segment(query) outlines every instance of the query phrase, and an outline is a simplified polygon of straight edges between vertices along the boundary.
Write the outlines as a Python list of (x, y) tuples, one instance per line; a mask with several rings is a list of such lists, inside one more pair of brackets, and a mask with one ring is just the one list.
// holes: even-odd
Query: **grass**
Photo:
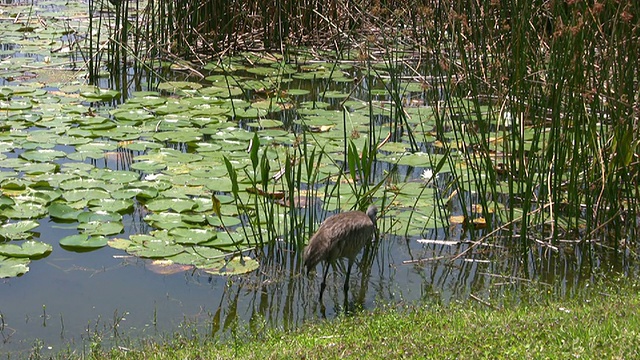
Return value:
[(136, 349), (97, 351), (86, 357), (92, 359), (219, 359), (225, 358), (264, 359), (302, 358), (306, 359), (349, 358), (385, 359), (396, 358), (507, 358), (611, 358), (636, 358), (640, 352), (640, 299), (637, 295), (637, 285), (627, 285), (624, 280), (618, 284), (589, 289), (571, 299), (548, 300), (550, 295), (543, 291), (532, 291), (533, 301), (508, 304), (498, 309), (475, 302), (459, 302), (446, 306), (429, 304), (380, 309), (334, 320), (311, 323), (296, 332), (269, 330), (252, 334), (234, 335), (235, 340), (223, 343), (208, 339), (198, 339), (180, 335), (165, 343), (141, 342)]

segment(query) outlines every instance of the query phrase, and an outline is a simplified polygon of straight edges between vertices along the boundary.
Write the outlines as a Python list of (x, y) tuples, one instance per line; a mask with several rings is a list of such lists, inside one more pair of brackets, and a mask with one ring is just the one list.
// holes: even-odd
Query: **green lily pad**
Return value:
[(29, 231), (39, 226), (38, 222), (31, 220), (26, 220), (13, 223), (3, 224), (0, 228), (0, 237), (13, 240), (29, 238), (31, 235), (26, 233)]
[(82, 200), (88, 201), (98, 199), (107, 199), (111, 198), (108, 192), (104, 190), (95, 188), (93, 189), (82, 189), (66, 191), (63, 193), (63, 197), (69, 202), (74, 202)]
[(219, 232), (216, 238), (212, 240), (205, 243), (201, 243), (202, 246), (214, 247), (222, 249), (236, 249), (236, 247), (246, 243), (245, 240), (244, 235), (236, 232), (232, 232), (228, 233), (223, 231), (224, 232)]
[(29, 271), (28, 265), (31, 261), (27, 258), (17, 258), (0, 256), (0, 278), (5, 278), (16, 277), (24, 274)]
[(101, 236), (114, 235), (120, 233), (124, 228), (123, 224), (119, 222), (109, 222), (93, 221), (82, 223), (78, 224), (78, 228), (88, 234), (94, 236)]
[(40, 149), (34, 150), (26, 151), (19, 156), (24, 159), (29, 161), (44, 162), (49, 162), (59, 158), (65, 157), (67, 154), (63, 151), (48, 149)]
[(110, 182), (108, 183), (127, 184), (134, 181), (138, 181), (140, 178), (140, 174), (132, 171), (115, 170), (113, 171), (107, 171), (103, 172), (100, 176), (101, 179)]
[(83, 211), (77, 210), (63, 203), (56, 202), (50, 205), (48, 209), (50, 217), (62, 220), (77, 220), (78, 216)]
[(100, 248), (106, 246), (108, 241), (107, 237), (99, 236), (88, 236), (84, 234), (76, 234), (78, 235), (73, 235), (62, 238), (59, 242), (61, 246), (66, 247), (72, 248), (91, 249)]
[(157, 189), (149, 187), (130, 187), (122, 189), (115, 191), (111, 194), (114, 199), (131, 199), (135, 198), (144, 199), (151, 199), (157, 197), (159, 191)]
[(11, 206), (15, 204), (14, 200), (9, 197), (5, 195), (0, 195), (0, 208), (6, 208)]
[(33, 106), (31, 103), (23, 101), (12, 101), (8, 102), (0, 102), (0, 110), (5, 111), (11, 111), (28, 110), (32, 108)]
[(169, 257), (166, 259), (172, 262), (178, 264), (190, 265), (194, 266), (198, 268), (219, 267), (223, 266), (225, 262), (223, 253), (219, 251), (219, 257), (215, 258), (206, 258), (202, 256), (197, 253), (191, 252), (182, 252), (182, 253)]
[(119, 213), (111, 212), (107, 212), (99, 211), (101, 212), (90, 211), (86, 211), (79, 214), (76, 221), (83, 223), (94, 222), (118, 222), (122, 221), (122, 217)]
[(164, 198), (162, 199), (157, 199), (149, 201), (146, 205), (149, 209), (155, 212), (160, 212), (167, 211), (171, 209), (179, 213), (189, 210), (191, 210), (197, 206), (196, 202), (192, 200), (188, 199), (168, 198)]
[(216, 233), (212, 231), (204, 229), (195, 229), (177, 228), (169, 230), (169, 234), (175, 237), (175, 242), (179, 244), (188, 245), (193, 245), (209, 241), (216, 237)]
[(236, 275), (245, 274), (256, 270), (260, 267), (258, 261), (249, 257), (245, 256), (243, 257), (235, 257), (220, 267), (212, 267), (203, 269), (204, 272), (215, 275)]
[(31, 175), (37, 175), (41, 174), (54, 173), (58, 171), (60, 165), (53, 163), (29, 163), (15, 169), (21, 171), (26, 174)]
[(23, 202), (21, 203), (16, 203), (13, 207), (5, 209), (0, 212), (4, 216), (13, 219), (36, 219), (45, 216), (47, 212), (47, 208), (43, 204), (32, 202)]
[(158, 171), (162, 170), (166, 168), (166, 163), (152, 160), (145, 160), (143, 161), (138, 161), (132, 164), (131, 165), (131, 169), (138, 170), (147, 173), (154, 173)]
[(108, 186), (105, 181), (91, 178), (75, 178), (73, 179), (67, 180), (60, 183), (60, 188), (64, 190), (85, 189), (99, 189), (108, 190)]
[(208, 216), (207, 217), (207, 221), (210, 225), (218, 227), (223, 227), (221, 226), (229, 227), (233, 227), (237, 225), (241, 224), (241, 220), (237, 217), (226, 216), (222, 216), (222, 222), (219, 216), (210, 215)]
[(112, 100), (120, 96), (120, 92), (115, 90), (95, 88), (94, 91), (88, 92), (81, 92), (79, 95), (90, 101), (107, 101)]
[(176, 255), (184, 251), (184, 247), (180, 245), (164, 240), (155, 238), (152, 236), (146, 236), (149, 238), (141, 243), (136, 241), (127, 248), (127, 252), (133, 255), (146, 258), (166, 258), (170, 256)]
[(92, 211), (98, 211), (120, 213), (124, 213), (129, 211), (133, 209), (134, 204), (132, 200), (128, 199), (117, 200), (115, 199), (101, 199), (99, 200), (91, 200), (87, 203), (91, 208)]
[(259, 121), (247, 123), (247, 126), (257, 128), (275, 128), (282, 127), (283, 123), (282, 122), (278, 120), (268, 119), (260, 119)]
[(42, 242), (30, 240), (28, 240), (21, 244), (23, 245), (19, 245), (8, 243), (0, 244), (0, 255), (12, 257), (25, 258), (35, 258), (44, 256), (52, 251), (51, 245)]
[(311, 92), (309, 90), (303, 89), (288, 89), (287, 92), (288, 95), (295, 96), (300, 96), (307, 95)]
[(126, 250), (135, 243), (131, 241), (131, 240), (119, 238), (114, 238), (107, 241), (107, 244), (112, 248), (120, 250)]
[(172, 91), (189, 89), (190, 90), (196, 90), (202, 88), (202, 84), (197, 83), (193, 82), (177, 81), (167, 81), (169, 82), (164, 82), (158, 85), (158, 90)]

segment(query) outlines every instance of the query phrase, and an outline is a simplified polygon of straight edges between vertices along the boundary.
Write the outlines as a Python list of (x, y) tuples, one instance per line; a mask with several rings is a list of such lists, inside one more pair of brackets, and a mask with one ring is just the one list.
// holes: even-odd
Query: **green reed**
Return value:
[[(632, 1), (571, 2), (525, 1), (439, 1), (383, 2), (347, 1), (204, 2), (159, 0), (137, 10), (145, 21), (133, 23), (130, 33), (126, 1), (116, 6), (116, 44), (124, 44), (144, 32), (136, 52), (159, 56), (161, 50), (198, 60), (243, 49), (286, 51), (296, 46), (307, 45), (338, 49), (338, 57), (347, 44), (361, 52), (368, 75), (374, 73), (369, 60), (374, 52), (383, 56), (388, 77), (384, 82), (391, 104), (391, 132), (395, 139), (407, 140), (413, 152), (433, 140), (417, 138), (407, 116), (399, 63), (424, 81), (424, 100), (433, 110), (439, 155), (445, 155), (429, 166), (449, 171), (451, 182), (442, 188), (446, 201), (456, 202), (465, 219), (487, 218), (489, 228), (518, 239), (524, 254), (532, 240), (555, 245), (562, 238), (611, 241), (616, 248), (622, 239), (633, 242), (637, 238), (639, 139), (638, 134), (640, 5)], [(381, 129), (371, 120), (367, 143), (361, 150), (349, 142), (346, 132), (342, 170), (329, 184), (324, 198), (340, 193), (341, 180), (350, 177), (350, 191), (356, 193), (357, 202), (367, 198), (376, 164), (374, 160)], [(302, 196), (312, 201), (315, 187), (323, 182), (313, 165), (326, 155), (320, 148), (308, 148), (305, 141), (284, 156), (285, 184), (290, 207)], [(299, 211), (287, 210), (288, 231), (315, 223), (316, 213), (308, 207), (301, 220)], [(253, 207), (273, 214), (271, 203), (253, 199)], [(253, 175), (267, 169), (261, 159), (252, 159)], [(276, 185), (255, 181), (263, 192)], [(256, 222), (255, 234), (262, 234), (262, 220)], [(127, 55), (114, 48), (112, 53), (122, 57)], [(406, 53), (413, 57), (417, 63), (406, 61)], [(304, 131), (300, 137), (314, 136)], [(373, 105), (368, 97), (371, 117)]]
[[(546, 241), (568, 236), (590, 241), (597, 233), (607, 237), (603, 224), (619, 239), (636, 230), (631, 219), (637, 216), (637, 187), (627, 185), (634, 182), (629, 176), (637, 173), (637, 164), (629, 154), (637, 152), (637, 123), (634, 119), (634, 103), (637, 99), (637, 64), (626, 60), (638, 57), (638, 23), (629, 21), (630, 14), (638, 14), (636, 5), (615, 6), (612, 1), (591, 6), (583, 2), (559, 3), (549, 6), (541, 2), (484, 3), (462, 2), (457, 9), (458, 16), (449, 18), (447, 26), (451, 30), (450, 47), (439, 53), (439, 63), (446, 63), (442, 85), (452, 94), (466, 93), (470, 103), (460, 106), (449, 100), (442, 114), (462, 114), (450, 120), (459, 140), (475, 149), (464, 152), (477, 188), (486, 189), (478, 193), (484, 205), (495, 199), (498, 170), (505, 173), (509, 200), (504, 223), (519, 235), (524, 247), (532, 235)], [(487, 136), (489, 127), (498, 127), (501, 140), (496, 142)]]

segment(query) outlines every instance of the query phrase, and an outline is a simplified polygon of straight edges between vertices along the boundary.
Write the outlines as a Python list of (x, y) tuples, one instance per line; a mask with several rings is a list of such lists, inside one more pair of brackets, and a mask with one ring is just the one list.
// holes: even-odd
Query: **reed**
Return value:
[[(129, 21), (131, 1), (115, 5), (115, 34), (109, 36), (115, 46), (122, 46), (143, 33), (149, 41), (127, 51), (115, 48), (108, 51), (126, 61), (128, 51), (149, 56), (188, 56), (198, 61), (241, 50), (274, 50), (286, 53), (296, 46), (312, 45), (318, 48), (336, 48), (338, 56), (347, 55), (345, 43), (359, 50), (365, 59), (381, 53), (387, 70), (385, 82), (391, 104), (392, 135), (406, 138), (413, 152), (432, 141), (415, 137), (415, 126), (407, 121), (399, 63), (424, 81), (423, 101), (434, 109), (436, 138), (447, 161), (436, 163), (450, 172), (450, 182), (443, 189), (467, 219), (494, 217), (488, 226), (518, 239), (523, 253), (527, 252), (531, 239), (552, 245), (565, 236), (582, 241), (620, 239), (636, 242), (639, 204), (638, 170), (639, 66), (640, 10), (637, 2), (605, 0), (600, 2), (496, 1), (413, 1), (409, 2), (340, 0), (326, 2), (277, 0), (273, 2), (179, 1), (150, 1), (145, 8), (136, 9), (145, 21)], [(368, 143), (362, 150), (345, 141), (345, 168), (328, 192), (339, 192), (340, 179), (348, 175), (353, 180), (370, 179), (375, 167), (376, 122), (372, 120)], [(322, 150), (299, 147), (287, 154), (283, 165), (294, 173), (285, 180), (290, 204), (295, 200), (293, 193), (301, 194), (302, 174), (306, 174), (314, 185), (322, 181), (308, 167), (323, 155)], [(300, 226), (299, 213), (288, 212), (290, 228)], [(367, 193), (367, 181), (362, 181), (358, 199)], [(267, 162), (252, 162), (254, 173)], [(269, 210), (268, 204), (254, 202), (253, 207)], [(315, 215), (303, 219), (311, 225)], [(255, 183), (265, 189), (267, 184)]]

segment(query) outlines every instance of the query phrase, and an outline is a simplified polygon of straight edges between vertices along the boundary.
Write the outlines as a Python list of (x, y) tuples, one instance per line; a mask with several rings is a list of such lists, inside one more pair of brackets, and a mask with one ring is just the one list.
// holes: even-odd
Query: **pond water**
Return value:
[[(52, 51), (69, 39), (58, 13), (63, 8), (68, 12), (67, 25), (86, 31), (86, 21), (81, 15), (85, 5), (80, 2), (67, 6), (53, 2), (36, 2), (34, 11), (51, 24), (27, 32), (14, 16), (33, 9), (26, 5), (3, 5), (1, 40), (3, 61), (0, 70), (3, 108), (2, 159), (3, 223), (29, 226), (30, 230), (6, 237), (5, 243), (25, 244), (27, 239), (52, 246), (40, 256), (32, 256), (27, 271), (0, 280), (0, 355), (17, 359), (35, 351), (58, 351), (68, 347), (84, 352), (95, 343), (127, 346), (129, 341), (148, 336), (163, 338), (178, 330), (226, 338), (237, 324), (258, 332), (263, 326), (294, 329), (309, 321), (334, 317), (343, 312), (343, 271), (330, 271), (323, 309), (318, 302), (320, 275), (308, 277), (303, 274), (300, 245), (308, 238), (308, 229), (299, 230), (300, 243), (284, 241), (293, 238), (279, 223), (272, 241), (260, 248), (241, 248), (242, 254), (259, 265), (241, 274), (220, 275), (212, 270), (214, 262), (180, 271), (142, 256), (135, 235), (150, 233), (168, 219), (149, 221), (148, 214), (173, 212), (153, 202), (158, 196), (119, 198), (112, 194), (127, 190), (115, 185), (146, 181), (143, 192), (152, 191), (156, 175), (177, 192), (186, 181), (193, 192), (169, 198), (169, 189), (158, 190), (168, 199), (198, 199), (184, 214), (209, 218), (203, 227), (213, 228), (211, 194), (220, 197), (226, 222), (234, 211), (230, 178), (220, 157), (207, 158), (209, 151), (225, 153), (245, 167), (235, 165), (245, 187), (252, 184), (250, 155), (253, 130), (257, 129), (263, 146), (275, 141), (290, 147), (305, 128), (314, 128), (315, 143), (327, 143), (325, 158), (335, 158), (335, 162), (318, 162), (319, 174), (335, 174), (344, 155), (343, 131), (333, 132), (329, 129), (343, 127), (341, 105), (345, 93), (353, 100), (374, 96), (375, 104), (383, 108), (390, 102), (382, 76), (367, 74), (363, 68), (342, 65), (337, 69), (327, 66), (319, 71), (315, 62), (278, 68), (278, 61), (239, 69), (234, 78), (244, 81), (241, 94), (221, 96), (197, 115), (203, 136), (183, 141), (179, 136), (192, 136), (194, 126), (169, 126), (186, 120), (162, 106), (184, 106), (184, 102), (172, 105), (168, 99), (205, 99), (191, 93), (192, 82), (170, 97), (148, 92), (144, 110), (119, 103), (116, 95), (103, 102), (78, 94), (93, 87), (84, 87), (71, 68), (78, 55), (54, 56)], [(432, 160), (393, 161), (406, 155), (408, 133), (395, 129), (396, 143), (405, 143), (401, 151), (388, 146), (380, 148), (371, 186), (393, 173), (386, 181), (407, 191), (407, 199), (398, 196), (391, 202), (384, 201), (393, 191), (375, 192), (372, 200), (385, 209), (379, 222), (381, 238), (371, 252), (365, 251), (352, 274), (349, 306), (361, 305), (365, 311), (384, 305), (398, 306), (419, 301), (444, 303), (473, 296), (491, 302), (506, 291), (515, 291), (533, 281), (563, 295), (576, 290), (599, 268), (606, 273), (628, 270), (627, 257), (614, 251), (592, 254), (582, 247), (557, 248), (543, 244), (522, 244), (506, 238), (485, 246), (472, 243), (487, 233), (483, 229), (468, 231), (460, 224), (437, 220), (438, 226), (425, 225), (440, 211), (445, 219), (465, 213), (458, 203), (432, 199), (451, 196), (449, 173), (444, 169), (434, 176), (420, 177), (435, 166)], [(110, 199), (132, 201), (107, 216), (122, 215), (119, 220), (101, 218), (97, 223), (123, 225), (115, 231), (91, 228), (85, 232), (105, 243), (92, 249), (60, 245), (61, 240), (80, 233), (89, 222), (60, 219), (72, 210), (104, 209), (105, 198), (73, 198), (67, 194), (79, 192), (78, 187), (92, 194), (106, 192)], [(354, 196), (337, 201), (327, 194), (336, 177), (301, 186), (325, 195), (310, 196), (312, 203), (297, 214), (312, 217), (315, 228), (325, 216), (355, 206)], [(371, 119), (378, 127), (376, 144), (390, 128), (390, 112), (357, 112), (361, 104), (354, 100), (346, 131), (361, 151)], [(284, 81), (295, 100), (288, 100), (279, 111), (265, 110), (264, 84)], [(178, 168), (189, 162), (201, 164), (218, 159), (218, 166), (206, 169), (216, 176), (184, 179)], [(49, 197), (42, 212), (15, 211), (21, 196)], [(158, 149), (171, 156), (192, 155), (177, 166), (167, 160), (157, 171), (148, 163)], [(406, 104), (418, 103), (415, 108), (426, 110), (418, 82), (406, 86)], [(139, 176), (134, 180), (113, 180), (95, 169), (120, 171)], [(419, 153), (436, 152), (427, 129), (417, 143)], [(236, 254), (228, 243), (215, 247), (226, 261)], [(97, 179), (100, 173), (105, 185), (86, 187), (69, 183)], [(202, 83), (206, 88), (220, 78), (214, 67)], [(255, 236), (250, 211), (238, 216)], [(50, 216), (55, 201), (70, 206), (61, 214)], [(230, 102), (243, 115), (226, 122)], [(261, 148), (256, 154), (267, 157), (285, 156), (276, 149), (272, 154)], [(205, 112), (220, 114), (224, 120), (200, 119)], [(291, 220), (292, 213), (277, 209), (278, 219)], [(413, 204), (418, 210), (412, 219), (403, 216)], [(425, 190), (433, 196), (426, 204), (418, 201)], [(144, 117), (143, 121), (122, 115), (130, 111)], [(32, 150), (60, 151), (52, 158), (40, 158), (49, 152)], [(117, 132), (113, 124), (138, 133)], [(104, 116), (103, 121), (89, 115), (92, 111)], [(473, 203), (473, 195), (465, 194), (466, 203)], [(261, 200), (257, 208), (274, 203)], [(28, 200), (29, 205), (35, 208), (39, 201)], [(315, 112), (325, 102), (325, 112)], [(48, 178), (56, 173), (65, 179)], [(251, 196), (239, 197), (247, 204)], [(243, 234), (236, 225), (234, 235)]]

